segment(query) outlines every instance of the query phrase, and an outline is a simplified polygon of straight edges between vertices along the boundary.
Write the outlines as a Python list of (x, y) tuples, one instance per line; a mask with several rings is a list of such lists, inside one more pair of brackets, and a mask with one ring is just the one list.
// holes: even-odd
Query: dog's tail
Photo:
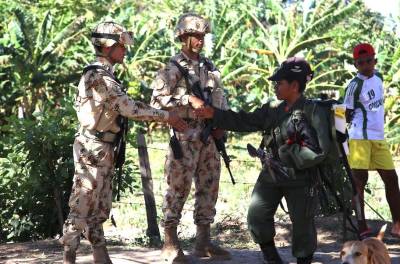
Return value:
[(386, 224), (382, 226), (379, 232), (376, 237), (378, 239), (382, 241), (387, 227), (387, 224)]

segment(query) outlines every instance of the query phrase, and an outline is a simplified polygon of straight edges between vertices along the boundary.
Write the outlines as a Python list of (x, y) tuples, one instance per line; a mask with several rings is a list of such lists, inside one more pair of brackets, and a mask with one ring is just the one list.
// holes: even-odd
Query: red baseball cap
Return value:
[(375, 53), (374, 49), (371, 44), (366, 43), (363, 43), (356, 45), (353, 50), (353, 58), (356, 60), (362, 57), (370, 57), (375, 55)]

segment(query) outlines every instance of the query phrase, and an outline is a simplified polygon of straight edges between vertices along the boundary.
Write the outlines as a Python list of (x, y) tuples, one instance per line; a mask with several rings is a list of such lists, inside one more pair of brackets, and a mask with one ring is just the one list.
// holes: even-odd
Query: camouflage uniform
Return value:
[(119, 115), (132, 119), (161, 121), (168, 119), (169, 115), (167, 111), (154, 109), (142, 103), (131, 100), (123, 91), (123, 87), (115, 77), (112, 64), (105, 57), (98, 57), (97, 61), (91, 65), (103, 68), (93, 68), (85, 72), (80, 81), (75, 104), (80, 127), (73, 146), (73, 150), (75, 170), (72, 190), (69, 202), (70, 212), (63, 228), (62, 244), (69, 247), (74, 251), (78, 247), (81, 233), (89, 240), (93, 247), (105, 246), (105, 242), (102, 224), (109, 216), (112, 200), (112, 179), (114, 167), (114, 139), (120, 128), (116, 121)]
[[(211, 243), (210, 236), (210, 225), (214, 220), (216, 211), (215, 206), (218, 195), (220, 172), (220, 158), (212, 135), (207, 138), (201, 136), (205, 126), (205, 122), (196, 118), (192, 113), (193, 109), (189, 103), (194, 95), (191, 88), (196, 87), (197, 96), (216, 107), (224, 110), (228, 109), (226, 100), (220, 79), (220, 73), (210, 60), (200, 55), (201, 47), (192, 43), (193, 37), (196, 44), (205, 34), (210, 33), (210, 24), (203, 17), (190, 13), (180, 16), (175, 32), (175, 37), (182, 42), (182, 51), (171, 59), (164, 69), (160, 70), (152, 84), (153, 94), (151, 101), (152, 106), (159, 109), (172, 109), (189, 124), (189, 129), (181, 133), (171, 130), (172, 135), (179, 143), (183, 157), (178, 159), (174, 155), (173, 149), (170, 147), (166, 160), (164, 173), (168, 185), (164, 199), (163, 208), (164, 217), (161, 222), (164, 227), (164, 245), (161, 254), (165, 261), (176, 263), (187, 263), (188, 261), (179, 244), (177, 229), (181, 216), (182, 210), (191, 188), (192, 178), (195, 182), (195, 190), (194, 221), (197, 226), (196, 241), (193, 254), (199, 257), (211, 257), (215, 259), (230, 259), (229, 252)], [(197, 56), (196, 60), (191, 59), (185, 53)]]
[[(166, 68), (160, 71), (152, 85), (153, 93), (151, 104), (156, 108), (173, 109), (177, 111), (179, 116), (185, 119), (191, 127), (183, 133), (176, 132), (177, 137), (181, 144), (184, 158), (176, 160), (171, 149), (166, 159), (165, 174), (168, 186), (163, 205), (164, 218), (162, 222), (165, 227), (176, 227), (181, 217), (181, 211), (191, 188), (192, 178), (194, 178), (196, 191), (195, 196), (194, 224), (207, 224), (212, 223), (216, 212), (215, 207), (218, 194), (220, 173), (220, 158), (212, 137), (208, 138), (207, 144), (203, 144), (200, 140), (200, 134), (204, 127), (204, 121), (196, 119), (192, 113), (192, 108), (187, 101), (191, 91), (186, 85), (185, 79), (175, 65), (169, 63)], [(170, 59), (177, 62), (191, 74), (196, 76), (200, 79), (201, 87), (210, 88), (210, 92), (203, 91), (206, 98), (211, 96), (213, 106), (226, 110), (229, 109), (220, 82), (220, 74), (208, 59), (201, 57), (198, 62), (190, 59), (182, 52)]]

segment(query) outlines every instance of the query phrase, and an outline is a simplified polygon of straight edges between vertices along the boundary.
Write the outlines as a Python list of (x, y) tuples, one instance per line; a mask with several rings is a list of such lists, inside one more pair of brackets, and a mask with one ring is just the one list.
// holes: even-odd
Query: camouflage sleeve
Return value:
[(189, 96), (186, 92), (186, 88), (184, 89), (179, 89), (178, 87), (182, 79), (181, 75), (177, 67), (168, 64), (166, 68), (159, 71), (155, 79), (151, 85), (153, 92), (151, 101), (150, 105), (155, 108), (160, 109), (166, 109), (189, 104)]
[(102, 76), (91, 84), (94, 91), (93, 96), (96, 100), (103, 102), (105, 106), (118, 112), (123, 116), (131, 119), (142, 120), (166, 121), (169, 117), (169, 113), (166, 111), (153, 108), (141, 102), (138, 102), (131, 99), (122, 91), (121, 85), (108, 76)]

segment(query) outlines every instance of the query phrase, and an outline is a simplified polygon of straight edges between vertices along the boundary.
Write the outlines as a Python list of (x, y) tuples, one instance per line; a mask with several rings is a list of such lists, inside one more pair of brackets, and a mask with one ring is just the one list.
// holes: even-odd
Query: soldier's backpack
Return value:
[[(343, 224), (347, 221), (353, 231), (357, 233), (357, 228), (352, 221), (350, 217), (352, 213), (352, 206), (351, 201), (353, 196), (357, 194), (354, 188), (354, 183), (352, 179), (351, 171), (347, 161), (346, 150), (347, 143), (345, 113), (345, 107), (341, 105), (335, 100), (311, 100), (311, 103), (304, 105), (304, 113), (310, 124), (316, 115), (322, 116), (325, 120), (329, 120), (328, 124), (332, 143), (326, 158), (318, 165), (319, 173), (319, 203), (320, 201), (319, 215), (328, 216), (339, 212), (343, 213)], [(347, 225), (343, 227), (344, 236), (346, 236)]]

